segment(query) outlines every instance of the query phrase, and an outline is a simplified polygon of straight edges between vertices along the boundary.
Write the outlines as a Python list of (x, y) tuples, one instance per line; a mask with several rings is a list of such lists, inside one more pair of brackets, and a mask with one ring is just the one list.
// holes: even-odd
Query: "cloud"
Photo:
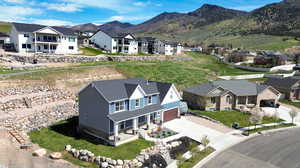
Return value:
[(0, 20), (4, 21), (15, 22), (20, 22), (28, 20), (27, 17), (29, 16), (33, 16), (37, 15), (42, 14), (42, 10), (29, 7), (17, 6), (0, 5)]
[(64, 26), (68, 25), (69, 26), (74, 25), (74, 23), (67, 21), (62, 20), (48, 19), (37, 19), (33, 21), (34, 24), (38, 24), (52, 26)]
[(25, 0), (3, 0), (6, 2), (10, 3), (14, 3), (21, 4), (25, 2)]
[(152, 18), (152, 16), (123, 16), (119, 15), (121, 16), (112, 16), (107, 19), (98, 21), (95, 22), (98, 23), (104, 23), (113, 21), (128, 22), (135, 21), (146, 20)]
[(245, 11), (250, 11), (258, 8), (262, 6), (263, 5), (248, 5), (244, 6), (240, 6), (232, 7), (230, 8), (233, 9)]
[(81, 9), (80, 5), (71, 3), (42, 3), (40, 4), (50, 10), (52, 10), (64, 12), (76, 12), (81, 11)]
[(111, 10), (120, 13), (126, 13), (134, 11), (138, 9), (136, 6), (135, 8), (133, 4), (132, 6), (133, 1), (131, 0), (61, 0), (68, 3), (76, 4), (82, 7), (83, 8), (90, 7), (97, 8), (101, 8)]
[(136, 6), (145, 6), (151, 2), (148, 1), (146, 2), (134, 2), (133, 5)]

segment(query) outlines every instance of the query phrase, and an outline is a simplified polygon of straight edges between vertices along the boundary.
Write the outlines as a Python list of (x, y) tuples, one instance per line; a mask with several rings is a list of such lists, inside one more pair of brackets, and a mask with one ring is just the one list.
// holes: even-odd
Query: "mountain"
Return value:
[(88, 23), (86, 24), (82, 24), (71, 27), (73, 29), (77, 31), (84, 32), (96, 32), (99, 28), (98, 26), (92, 23)]
[(120, 31), (124, 31), (124, 30), (129, 28), (133, 26), (135, 26), (129, 23), (122, 23), (118, 21), (111, 21), (113, 22), (109, 22), (99, 26), (99, 29), (102, 30), (111, 30), (119, 32)]
[(274, 3), (255, 10), (251, 12), (249, 17), (253, 19), (257, 22), (257, 26), (256, 31), (258, 31), (254, 33), (260, 32), (273, 35), (288, 35), (299, 36), (300, 38), (300, 1), (298, 0), (285, 0), (283, 1), (278, 3)]
[(228, 9), (215, 5), (204, 4), (202, 7), (192, 12), (186, 13), (175, 13), (177, 12), (169, 13), (165, 12), (141, 24), (131, 27), (127, 30), (134, 33), (175, 33), (179, 31), (188, 31), (206, 25), (225, 20), (245, 15), (247, 14), (247, 12), (229, 9)]

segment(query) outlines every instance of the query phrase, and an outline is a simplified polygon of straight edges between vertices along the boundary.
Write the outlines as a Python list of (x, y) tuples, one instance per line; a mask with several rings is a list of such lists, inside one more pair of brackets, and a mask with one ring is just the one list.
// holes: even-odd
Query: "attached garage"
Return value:
[(163, 118), (164, 122), (167, 122), (172, 120), (178, 118), (178, 109), (176, 108), (174, 109), (168, 110), (164, 112), (164, 117)]

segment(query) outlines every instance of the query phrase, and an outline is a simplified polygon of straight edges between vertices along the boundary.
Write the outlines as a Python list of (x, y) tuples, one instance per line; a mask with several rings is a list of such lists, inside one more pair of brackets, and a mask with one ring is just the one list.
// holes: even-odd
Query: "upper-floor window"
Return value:
[(152, 104), (153, 103), (152, 100), (152, 96), (149, 96), (148, 99), (148, 104)]
[(69, 37), (69, 42), (75, 42), (76, 40), (76, 38), (74, 37)]
[(29, 36), (29, 34), (23, 34), (25, 35), (23, 36), (28, 38)]
[(69, 50), (74, 50), (74, 46), (69, 46)]
[(170, 94), (170, 99), (173, 99), (173, 91), (171, 91)]
[(119, 101), (121, 102), (116, 102), (115, 105), (115, 110), (116, 112), (120, 111), (124, 111), (125, 109), (125, 102), (123, 101)]
[(135, 102), (135, 107), (140, 107), (140, 99), (136, 99)]

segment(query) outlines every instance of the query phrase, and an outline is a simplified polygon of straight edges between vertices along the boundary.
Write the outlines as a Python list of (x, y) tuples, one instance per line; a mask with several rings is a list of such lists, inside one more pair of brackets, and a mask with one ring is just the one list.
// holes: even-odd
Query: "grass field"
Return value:
[(44, 128), (39, 130), (30, 132), (29, 135), (33, 143), (37, 143), (42, 147), (55, 152), (63, 152), (65, 145), (69, 144), (73, 147), (77, 149), (86, 149), (92, 152), (97, 156), (99, 155), (116, 159), (130, 160), (134, 158), (139, 154), (141, 150), (154, 145), (152, 142), (144, 141), (146, 140), (141, 139), (116, 147), (104, 145), (96, 141), (92, 137), (88, 137), (78, 136), (76, 128), (78, 123), (78, 118), (73, 118), (66, 121), (60, 122), (48, 128)]
[(100, 50), (92, 48), (86, 47), (83, 48), (80, 48), (80, 51), (84, 52), (83, 53), (79, 55), (94, 56), (99, 55), (104, 53)]
[[(217, 112), (207, 111), (191, 110), (191, 112), (209, 117), (215, 120), (219, 121), (225, 125), (229, 127), (233, 126), (232, 125), (232, 123), (237, 122), (239, 123), (241, 128), (250, 126), (254, 125), (249, 122), (249, 118), (252, 116), (249, 114), (244, 113), (237, 111), (215, 111)], [(264, 117), (262, 123), (262, 124), (273, 123), (282, 121), (284, 120), (277, 120), (273, 118), (270, 118)]]
[(252, 134), (257, 132), (264, 131), (268, 130), (275, 129), (283, 128), (296, 126), (296, 125), (291, 123), (287, 124), (283, 123), (285, 124), (282, 124), (274, 126), (268, 126), (260, 128), (250, 130), (249, 133)]
[(0, 22), (0, 32), (10, 32), (11, 28), (11, 25), (7, 23), (3, 22)]
[(183, 162), (178, 164), (178, 167), (181, 168), (192, 168), (194, 166), (203, 159), (210, 154), (216, 150), (210, 147), (207, 148), (207, 149), (200, 152), (198, 152), (195, 154), (189, 159)]

